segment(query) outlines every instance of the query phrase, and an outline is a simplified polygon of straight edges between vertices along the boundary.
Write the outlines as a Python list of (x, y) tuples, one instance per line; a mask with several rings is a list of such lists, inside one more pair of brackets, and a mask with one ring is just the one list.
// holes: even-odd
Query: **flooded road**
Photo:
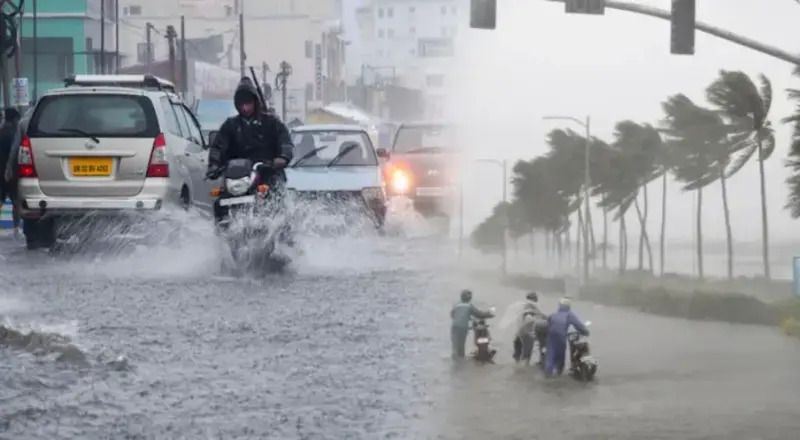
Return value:
[[(790, 439), (800, 430), (800, 344), (772, 329), (669, 319), (581, 303), (573, 307), (583, 320), (593, 320), (591, 344), (599, 360), (598, 381), (581, 385), (567, 378), (545, 381), (535, 369), (517, 369), (511, 362), (510, 338), (497, 323), (498, 366), (453, 365), (449, 358), (449, 309), (461, 288), (472, 287), (477, 299), (502, 309), (523, 297), (523, 292), (498, 287), (490, 280), (474, 280), (458, 270), (452, 246), (417, 239), (355, 237), (309, 244), (294, 273), (260, 280), (224, 277), (217, 270), (216, 248), (199, 239), (178, 249), (141, 252), (130, 258), (108, 257), (79, 261), (27, 253), (9, 239), (0, 239), (4, 288), (0, 296), (0, 323), (19, 330), (33, 329), (69, 337), (88, 362), (33, 355), (34, 349), (0, 349), (0, 439), (100, 438), (240, 439), (515, 439)], [(542, 299), (544, 311), (555, 309), (555, 298)]]

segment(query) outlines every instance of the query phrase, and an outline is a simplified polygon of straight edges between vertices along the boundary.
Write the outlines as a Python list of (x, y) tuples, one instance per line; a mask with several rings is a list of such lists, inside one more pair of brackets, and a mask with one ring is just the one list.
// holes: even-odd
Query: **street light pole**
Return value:
[(583, 271), (582, 276), (584, 285), (589, 281), (589, 262), (590, 258), (589, 245), (589, 225), (590, 211), (589, 190), (591, 186), (590, 167), (591, 136), (590, 125), (590, 116), (587, 115), (584, 121), (570, 116), (544, 116), (543, 120), (560, 120), (571, 121), (585, 128), (584, 182), (583, 194), (584, 202), (584, 209), (585, 211), (583, 228), (581, 232), (583, 236)]

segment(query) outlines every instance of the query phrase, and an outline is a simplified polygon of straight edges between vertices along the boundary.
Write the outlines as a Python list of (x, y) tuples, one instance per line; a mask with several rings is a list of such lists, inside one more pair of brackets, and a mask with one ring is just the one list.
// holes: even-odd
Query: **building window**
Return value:
[(309, 59), (313, 58), (313, 42), (309, 40), (305, 40), (305, 56), (308, 60)]
[(394, 30), (392, 29), (388, 29), (388, 38), (394, 38)]
[(388, 8), (387, 9), (387, 17), (392, 18), (393, 16), (393, 9), (394, 8), (390, 7)]
[(133, 5), (126, 7), (123, 11), (123, 15), (134, 16), (138, 16), (142, 14), (142, 10), (141, 6), (137, 5)]
[(378, 37), (380, 38), (384, 38), (385, 34), (384, 29), (379, 29), (378, 32)]
[(443, 87), (444, 85), (444, 75), (438, 74), (434, 74), (432, 75), (427, 75), (426, 78), (426, 85), (429, 87)]
[(447, 7), (446, 6), (442, 6), (441, 9), (441, 13), (442, 15), (446, 15), (447, 11)]
[(428, 58), (451, 57), (454, 55), (454, 47), (452, 39), (438, 38), (440, 39), (422, 39), (418, 40), (418, 56)]
[(378, 18), (383, 18), (384, 16), (384, 10), (383, 8), (379, 8), (378, 11)]
[(409, 31), (409, 35), (413, 36), (416, 35), (416, 28), (414, 27), (410, 27)]

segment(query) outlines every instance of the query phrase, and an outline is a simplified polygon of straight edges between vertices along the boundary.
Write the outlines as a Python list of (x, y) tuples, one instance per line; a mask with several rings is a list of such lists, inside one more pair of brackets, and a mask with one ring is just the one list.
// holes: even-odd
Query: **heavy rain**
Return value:
[[(4, 121), (0, 131), (0, 181), (0, 439), (733, 439), (788, 440), (800, 431), (800, 264), (795, 222), (800, 213), (797, 66), (786, 32), (800, 17), (800, 3), (792, 0), (681, 2), (420, 0), (87, 0), (78, 13), (69, 1), (8, 0), (0, 3), (5, 31), (0, 37)], [(557, 376), (511, 356), (533, 291), (546, 323), (545, 359), (554, 351), (566, 308), (589, 332), (567, 344), (565, 371)], [(465, 359), (453, 355), (457, 308), (466, 289), (477, 311), (486, 311), (492, 360), (484, 363), (477, 327), (467, 331)], [(218, 158), (238, 150), (249, 171), (240, 176)], [(275, 120), (288, 126), (288, 137), (262, 130), (271, 126)], [(246, 75), (251, 101), (233, 98)], [(591, 378), (574, 372), (587, 361), (598, 367)], [(588, 340), (590, 357), (569, 352)], [(224, 130), (233, 117), (239, 134)], [(261, 264), (279, 256), (286, 265)], [(485, 19), (496, 5), (496, 23)]]

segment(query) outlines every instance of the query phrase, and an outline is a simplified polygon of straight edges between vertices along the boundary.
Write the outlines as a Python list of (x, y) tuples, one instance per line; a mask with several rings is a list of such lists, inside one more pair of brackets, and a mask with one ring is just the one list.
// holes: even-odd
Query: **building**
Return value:
[(460, 0), (371, 0), (369, 4), (356, 11), (362, 50), (362, 70), (359, 80), (366, 85), (378, 85), (386, 83), (425, 91), (425, 116), (437, 118), (442, 116), (448, 81), (446, 72), (456, 53), (456, 35), (468, 25), (467, 3)]
[[(104, 63), (106, 71), (111, 71), (116, 64), (115, 43), (115, 0), (105, 0), (105, 5), (101, 5), (101, 0), (39, 0), (35, 2), (26, 2), (21, 28), (20, 43), (22, 56), (18, 75), (16, 71), (11, 75), (28, 78), (30, 95), (32, 99), (49, 89), (63, 86), (63, 79), (70, 74), (92, 73), (101, 72)], [(105, 15), (105, 25), (101, 25), (101, 9)], [(101, 38), (101, 27), (105, 32), (105, 40)], [(101, 56), (101, 39), (105, 48)]]
[[(266, 79), (275, 89), (275, 78), (281, 62), (286, 61), (293, 67), (287, 88), (293, 97), (300, 96), (312, 105), (330, 100), (325, 94), (336, 97), (342, 93), (344, 76), (344, 51), (346, 44), (341, 38), (341, 0), (179, 0), (167, 2), (160, 0), (119, 0), (122, 16), (121, 25), (125, 32), (121, 38), (126, 64), (146, 63), (148, 26), (152, 61), (166, 59), (168, 55), (168, 44), (165, 38), (167, 26), (172, 25), (180, 33), (180, 16), (184, 17), (187, 55), (206, 62), (238, 70), (241, 64), (239, 14), (243, 14), (245, 65), (254, 67), (261, 79)], [(274, 90), (274, 103), (280, 107), (280, 91)]]

